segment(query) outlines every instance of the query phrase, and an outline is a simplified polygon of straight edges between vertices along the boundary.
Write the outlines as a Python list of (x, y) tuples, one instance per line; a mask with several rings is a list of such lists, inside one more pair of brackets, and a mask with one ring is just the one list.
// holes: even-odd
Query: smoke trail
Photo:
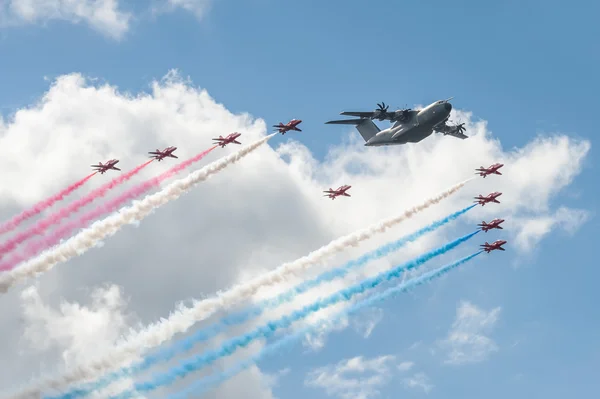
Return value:
[[(60, 377), (47, 379), (42, 382), (34, 382), (35, 386), (23, 393), (11, 397), (11, 399), (24, 399), (37, 398), (41, 391), (50, 388), (58, 388), (82, 380), (93, 378), (102, 373), (120, 366), (135, 359), (145, 349), (155, 347), (172, 338), (175, 334), (185, 332), (198, 321), (210, 316), (219, 306), (226, 307), (249, 298), (262, 287), (275, 284), (286, 276), (305, 269), (327, 257), (359, 243), (398, 224), (453, 194), (474, 178), (470, 178), (446, 190), (418, 206), (412, 208), (399, 215), (384, 220), (367, 228), (340, 238), (297, 260), (283, 265), (274, 271), (258, 277), (248, 283), (235, 286), (227, 291), (219, 293), (218, 297), (196, 302), (191, 308), (180, 307), (167, 318), (150, 325), (146, 329), (131, 335), (125, 342), (119, 345), (104, 358), (98, 360), (87, 366), (81, 366)], [(82, 233), (56, 249), (68, 254), (46, 259), (43, 264), (29, 262), (28, 268), (31, 272), (19, 274), (8, 279), (0, 274), (0, 291), (5, 291), (17, 281), (37, 274), (37, 270), (43, 271), (49, 269), (62, 259), (66, 260), (77, 255), (76, 250), (71, 249), (70, 242), (86, 242), (90, 239)], [(88, 248), (104, 237), (100, 235)], [(15, 273), (23, 268), (17, 268), (10, 274)], [(240, 153), (243, 149), (229, 156)], [(101, 223), (110, 224), (106, 220)]]
[[(0, 246), (0, 257), (8, 252), (12, 251), (14, 248), (33, 236), (41, 234), (49, 227), (57, 223), (64, 218), (75, 212), (84, 206), (103, 196), (115, 187), (127, 181), (140, 172), (144, 168), (154, 160), (149, 160), (141, 165), (115, 178), (109, 182), (91, 192), (85, 196), (41, 220), (26, 230), (18, 234)], [(14, 261), (0, 263), (0, 271), (4, 271), (12, 268)], [(21, 259), (18, 256), (13, 259)]]
[(147, 196), (143, 199), (135, 202), (130, 206), (121, 210), (117, 213), (95, 223), (91, 226), (70, 239), (36, 258), (31, 260), (7, 273), (0, 275), (0, 292), (6, 292), (11, 286), (20, 281), (51, 269), (55, 265), (68, 260), (83, 253), (97, 244), (101, 240), (118, 232), (124, 225), (141, 221), (156, 209), (161, 206), (180, 197), (198, 183), (203, 181), (234, 163), (255, 150), (265, 143), (277, 133), (274, 133), (218, 160), (190, 174), (186, 177), (173, 182), (159, 192)]
[[(21, 223), (26, 220), (39, 214), (67, 196), (82, 186), (98, 172), (95, 172), (72, 184), (58, 193), (36, 204), (32, 207), (26, 210), (0, 225), (0, 235), (13, 230)], [(2, 256), (2, 252), (0, 249), (0, 257)]]
[[(263, 338), (267, 339), (274, 335), (278, 330), (289, 327), (293, 323), (327, 307), (350, 300), (354, 295), (361, 294), (381, 284), (399, 277), (403, 271), (414, 269), (437, 256), (441, 255), (447, 252), (476, 235), (481, 230), (477, 230), (418, 257), (389, 271), (383, 272), (374, 277), (366, 279), (355, 285), (341, 290), (324, 299), (319, 300), (275, 321), (271, 321), (243, 335), (229, 340), (222, 344), (220, 348), (208, 351), (201, 355), (182, 361), (179, 366), (175, 366), (165, 373), (155, 375), (151, 381), (134, 384), (134, 390), (126, 391), (110, 398), (115, 399), (130, 399), (135, 393), (152, 391), (162, 386), (170, 385), (178, 379), (183, 377), (206, 366), (223, 357), (231, 355), (239, 348), (245, 347), (256, 340)], [(61, 399), (72, 398), (89, 394), (91, 390), (80, 390), (60, 397)]]
[(267, 356), (278, 351), (284, 347), (302, 339), (305, 335), (319, 330), (324, 327), (330, 327), (344, 318), (357, 312), (367, 307), (388, 299), (415, 287), (433, 281), (474, 258), (483, 252), (480, 251), (452, 263), (424, 274), (418, 277), (409, 280), (398, 286), (390, 288), (378, 294), (375, 294), (341, 311), (331, 319), (327, 320), (323, 320), (316, 324), (310, 325), (263, 348), (260, 352), (246, 360), (238, 363), (229, 369), (221, 373), (206, 378), (193, 383), (183, 391), (169, 395), (166, 399), (183, 399), (191, 396), (198, 397), (213, 386), (227, 380), (247, 368), (255, 364)]
[(353, 269), (363, 266), (369, 262), (383, 257), (401, 248), (407, 243), (416, 240), (426, 234), (435, 230), (456, 219), (477, 205), (471, 205), (398, 240), (388, 243), (349, 262), (338, 268), (328, 271), (309, 281), (304, 282), (272, 299), (266, 300), (258, 304), (252, 309), (225, 317), (218, 322), (187, 337), (174, 344), (170, 347), (148, 356), (143, 361), (139, 363), (108, 375), (96, 382), (91, 390), (97, 390), (102, 389), (125, 375), (137, 374), (148, 369), (158, 362), (167, 362), (178, 354), (189, 350), (199, 342), (207, 340), (218, 334), (228, 326), (242, 323), (254, 317), (258, 317), (267, 309), (276, 307), (313, 288), (325, 282), (344, 277)]
[[(195, 163), (200, 161), (213, 150), (217, 147), (214, 146), (209, 149), (202, 152), (191, 158), (176, 165), (160, 175), (135, 186), (108, 202), (97, 207), (76, 219), (60, 227), (45, 237), (28, 245), (23, 253), (19, 254), (15, 254), (8, 260), (0, 263), (0, 271), (9, 270), (16, 266), (19, 262), (32, 257), (49, 247), (56, 244), (75, 230), (86, 227), (90, 221), (92, 221), (105, 214), (110, 213), (115, 211), (128, 201), (139, 197), (154, 188), (160, 187), (161, 183)], [(148, 164), (153, 160), (151, 160), (142, 165), (142, 167)]]

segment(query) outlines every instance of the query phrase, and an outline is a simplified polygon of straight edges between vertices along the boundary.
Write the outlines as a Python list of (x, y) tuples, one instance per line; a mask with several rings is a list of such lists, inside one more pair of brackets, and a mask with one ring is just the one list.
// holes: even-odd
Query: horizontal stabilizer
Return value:
[(355, 125), (357, 129), (365, 141), (367, 142), (381, 131), (380, 130), (371, 119), (348, 119), (346, 120), (338, 120), (326, 122), (326, 124), (354, 125)]
[(339, 120), (329, 121), (325, 123), (327, 124), (331, 124), (350, 125), (357, 125), (364, 121), (366, 119), (348, 119), (344, 120)]

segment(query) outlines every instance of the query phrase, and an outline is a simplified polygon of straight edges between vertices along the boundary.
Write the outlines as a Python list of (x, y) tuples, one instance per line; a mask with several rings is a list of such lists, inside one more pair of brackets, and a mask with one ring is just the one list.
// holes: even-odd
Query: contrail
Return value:
[[(272, 299), (265, 300), (249, 310), (240, 312), (226, 317), (214, 324), (193, 334), (175, 343), (171, 347), (161, 350), (157, 353), (145, 357), (143, 361), (119, 371), (111, 373), (97, 381), (90, 390), (100, 390), (126, 375), (138, 374), (148, 369), (158, 362), (167, 362), (180, 353), (190, 350), (196, 343), (210, 339), (224, 330), (229, 326), (245, 322), (252, 318), (260, 316), (267, 309), (276, 307), (284, 303), (292, 300), (297, 296), (325, 282), (343, 277), (354, 269), (361, 267), (372, 261), (383, 257), (403, 247), (406, 243), (414, 241), (456, 219), (477, 205), (470, 205), (417, 231), (398, 240), (385, 244), (380, 247), (346, 263), (342, 266), (326, 272), (311, 280), (304, 282)], [(67, 394), (61, 398), (74, 397)]]
[[(215, 297), (196, 302), (191, 308), (182, 307), (174, 312), (167, 318), (150, 325), (144, 330), (132, 335), (105, 357), (87, 366), (82, 366), (58, 378), (51, 378), (39, 383), (21, 396), (15, 396), (10, 398), (37, 398), (44, 389), (57, 389), (81, 380), (93, 378), (107, 371), (121, 366), (133, 360), (146, 349), (155, 347), (171, 339), (175, 334), (185, 332), (197, 322), (208, 317), (221, 306), (226, 307), (250, 298), (262, 287), (275, 284), (288, 276), (305, 269), (327, 257), (359, 243), (398, 224), (453, 194), (474, 178), (471, 178), (457, 184), (425, 202), (406, 211), (400, 215), (386, 219), (367, 228), (337, 239), (297, 260), (286, 264), (247, 283), (237, 285)], [(86, 231), (82, 233), (58, 247), (68, 254), (68, 257), (54, 257), (45, 259), (49, 264), (39, 262), (32, 265), (29, 261), (28, 270), (34, 270), (28, 273), (22, 273), (8, 279), (0, 274), (0, 289), (5, 291), (16, 282), (36, 274), (36, 270), (45, 271), (63, 259), (66, 260), (77, 255), (70, 242), (76, 239), (80, 242), (87, 242), (89, 234), (82, 236)], [(99, 237), (89, 247), (101, 240), (104, 236)], [(115, 222), (106, 220), (102, 222), (109, 225)], [(17, 272), (23, 268), (17, 268), (10, 273)]]
[[(246, 346), (258, 339), (267, 339), (273, 336), (278, 330), (289, 327), (294, 323), (312, 314), (335, 304), (351, 300), (353, 296), (363, 293), (393, 279), (397, 278), (405, 271), (416, 268), (428, 261), (451, 250), (476, 235), (481, 230), (477, 230), (418, 257), (389, 271), (383, 272), (374, 277), (366, 279), (359, 283), (339, 291), (326, 298), (319, 300), (277, 320), (268, 322), (264, 325), (256, 328), (250, 332), (224, 342), (218, 349), (208, 351), (198, 356), (181, 361), (178, 366), (173, 367), (165, 373), (153, 375), (153, 380), (134, 384), (133, 390), (128, 390), (116, 396), (111, 396), (111, 399), (130, 399), (134, 394), (152, 391), (163, 386), (170, 385), (178, 379), (211, 364), (220, 358), (231, 355), (238, 349)], [(71, 391), (68, 395), (60, 396), (61, 399), (74, 398), (87, 395), (95, 388), (95, 384), (90, 384), (94, 388)]]
[(182, 399), (192, 397), (198, 397), (215, 385), (227, 380), (242, 371), (258, 362), (267, 356), (278, 351), (288, 345), (293, 344), (302, 339), (308, 334), (319, 331), (324, 327), (330, 327), (346, 317), (356, 313), (366, 307), (370, 306), (388, 299), (415, 287), (429, 282), (446, 274), (452, 270), (471, 260), (483, 252), (480, 251), (452, 263), (409, 280), (398, 286), (390, 288), (378, 294), (375, 294), (341, 311), (331, 319), (327, 320), (323, 320), (315, 324), (310, 325), (263, 348), (260, 352), (246, 360), (238, 363), (229, 369), (221, 373), (203, 379), (191, 384), (189, 387), (182, 391), (169, 395), (166, 399)]
[(83, 253), (105, 238), (114, 234), (127, 224), (138, 222), (142, 220), (156, 209), (161, 206), (180, 197), (198, 183), (205, 180), (246, 156), (268, 141), (275, 133), (253, 143), (194, 172), (184, 178), (174, 181), (162, 190), (134, 203), (130, 206), (121, 210), (117, 213), (95, 223), (90, 227), (52, 249), (34, 259), (28, 261), (21, 266), (13, 269), (7, 273), (0, 275), (0, 292), (5, 292), (16, 283), (49, 270), (55, 265), (68, 260)]
[[(187, 168), (193, 164), (200, 161), (213, 150), (217, 147), (214, 146), (209, 149), (202, 152), (189, 159), (182, 162), (169, 169), (158, 176), (150, 179), (131, 188), (120, 195), (104, 204), (100, 205), (87, 213), (72, 221), (60, 227), (46, 236), (29, 244), (23, 253), (18, 254), (14, 254), (6, 261), (0, 263), (0, 271), (9, 270), (15, 267), (21, 262), (34, 256), (53, 245), (59, 243), (61, 239), (65, 238), (75, 230), (84, 228), (92, 221), (105, 214), (113, 212), (117, 210), (128, 201), (135, 199), (151, 190), (151, 189), (160, 187), (161, 183)], [(138, 167), (138, 170), (152, 162), (153, 159)]]
[[(57, 202), (62, 200), (67, 196), (82, 186), (98, 172), (94, 172), (67, 187), (56, 194), (36, 204), (32, 207), (24, 211), (5, 222), (0, 225), (0, 235), (11, 231), (24, 221), (39, 214), (49, 208)], [(4, 251), (0, 250), (0, 258)]]
[[(49, 227), (57, 223), (64, 218), (75, 212), (84, 206), (103, 196), (115, 187), (127, 181), (140, 172), (144, 168), (152, 162), (152, 159), (124, 174), (120, 175), (109, 182), (91, 192), (85, 196), (41, 220), (26, 230), (18, 234), (6, 242), (0, 245), (0, 254), (5, 254), (11, 251), (16, 247), (34, 235), (40, 235)], [(13, 267), (6, 266), (12, 263), (11, 261), (0, 264), (0, 271), (8, 270)]]

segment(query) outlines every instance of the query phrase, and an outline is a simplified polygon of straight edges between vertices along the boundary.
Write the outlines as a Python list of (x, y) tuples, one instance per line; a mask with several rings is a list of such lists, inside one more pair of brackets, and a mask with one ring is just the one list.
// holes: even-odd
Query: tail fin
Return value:
[(371, 119), (349, 119), (347, 120), (339, 120), (326, 122), (326, 124), (334, 124), (355, 125), (357, 129), (365, 141), (366, 142), (368, 141), (378, 133), (380, 132), (380, 130)]

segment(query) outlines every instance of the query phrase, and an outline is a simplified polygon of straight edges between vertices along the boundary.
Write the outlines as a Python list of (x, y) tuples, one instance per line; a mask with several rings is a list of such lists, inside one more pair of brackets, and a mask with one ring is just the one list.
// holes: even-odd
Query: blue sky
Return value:
[[(249, 112), (271, 124), (295, 118), (303, 119), (303, 133), (295, 137), (321, 158), (330, 146), (338, 143), (345, 129), (322, 124), (345, 109), (369, 110), (382, 100), (394, 107), (412, 106), (454, 96), (453, 105), (485, 120), (506, 149), (525, 144), (538, 134), (559, 132), (588, 139), (593, 147), (582, 172), (568, 189), (555, 198), (556, 203), (596, 212), (600, 190), (595, 152), (600, 58), (597, 42), (599, 3), (579, 1), (458, 1), (398, 2), (320, 1), (288, 2), (264, 1), (216, 1), (201, 21), (184, 9), (152, 17), (135, 1), (124, 5), (139, 16), (122, 40), (113, 40), (83, 24), (54, 21), (0, 30), (0, 111), (5, 117), (36, 100), (49, 86), (44, 79), (75, 71), (104, 80), (130, 91), (148, 90), (148, 83), (175, 67), (233, 112)], [(289, 367), (291, 372), (281, 377), (274, 391), (278, 398), (328, 397), (324, 390), (305, 386), (304, 381), (309, 370), (355, 356), (373, 357), (393, 353), (400, 360), (415, 361), (415, 368), (426, 372), (435, 387), (429, 392), (403, 389), (401, 377), (395, 377), (381, 388), (381, 398), (470, 398), (591, 397), (600, 387), (594, 378), (600, 365), (600, 323), (596, 283), (600, 277), (595, 244), (600, 233), (599, 219), (593, 217), (573, 236), (562, 233), (550, 234), (535, 253), (522, 261), (516, 272), (510, 251), (474, 261), (469, 273), (458, 273), (383, 305), (384, 316), (367, 341), (351, 329), (329, 336), (325, 348), (314, 354), (299, 346), (261, 363), (263, 369), (274, 373)], [(456, 315), (457, 302), (464, 299), (487, 311), (501, 306), (501, 314), (491, 335), (500, 349), (481, 362), (460, 367), (444, 365), (427, 344), (446, 334)]]

